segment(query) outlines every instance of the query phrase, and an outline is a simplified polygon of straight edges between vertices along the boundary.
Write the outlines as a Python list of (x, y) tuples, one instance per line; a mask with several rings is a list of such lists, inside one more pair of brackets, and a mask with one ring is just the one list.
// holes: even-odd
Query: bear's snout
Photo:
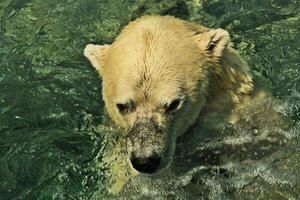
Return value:
[(138, 171), (142, 173), (149, 173), (149, 174), (153, 173), (157, 171), (160, 165), (161, 157), (157, 154), (153, 154), (146, 157), (139, 157), (137, 156), (133, 153), (131, 156), (130, 160), (133, 167)]
[(160, 167), (161, 169), (161, 162), (164, 155), (166, 144), (166, 139), (163, 132), (156, 124), (154, 120), (150, 119), (138, 119), (133, 125), (129, 131), (128, 131), (126, 144), (127, 148), (127, 152), (129, 156), (132, 167), (138, 171), (138, 172), (151, 174), (157, 172)]

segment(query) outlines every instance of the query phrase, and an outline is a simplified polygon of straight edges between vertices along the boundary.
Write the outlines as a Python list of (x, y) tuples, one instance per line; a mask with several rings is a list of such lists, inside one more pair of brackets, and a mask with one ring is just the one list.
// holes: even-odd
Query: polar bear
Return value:
[(216, 121), (221, 120), (230, 123), (238, 123), (241, 108), (251, 105), (252, 100), (265, 98), (268, 94), (256, 86), (247, 65), (233, 48), (228, 31), (221, 29), (212, 29), (193, 23), (169, 16), (144, 16), (128, 24), (111, 45), (101, 45), (89, 44), (85, 47), (84, 54), (91, 64), (97, 71), (102, 80), (102, 93), (107, 112), (114, 125), (121, 128), (129, 163), (138, 173), (153, 174), (170, 165), (174, 151), (176, 138), (181, 135), (198, 120), (205, 120), (212, 119)]

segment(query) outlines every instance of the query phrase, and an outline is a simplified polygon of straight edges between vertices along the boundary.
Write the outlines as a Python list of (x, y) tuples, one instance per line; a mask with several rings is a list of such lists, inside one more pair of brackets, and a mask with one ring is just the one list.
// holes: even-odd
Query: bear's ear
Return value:
[(197, 40), (199, 47), (200, 48), (205, 51), (209, 53), (214, 57), (218, 58), (222, 56), (222, 54), (223, 50), (227, 47), (230, 42), (230, 38), (229, 34), (226, 30), (220, 29), (211, 29), (208, 31), (197, 35)]
[(84, 50), (84, 56), (89, 60), (91, 64), (99, 73), (102, 77), (102, 75), (103, 59), (105, 55), (105, 51), (109, 48), (110, 45), (101, 45), (87, 44)]

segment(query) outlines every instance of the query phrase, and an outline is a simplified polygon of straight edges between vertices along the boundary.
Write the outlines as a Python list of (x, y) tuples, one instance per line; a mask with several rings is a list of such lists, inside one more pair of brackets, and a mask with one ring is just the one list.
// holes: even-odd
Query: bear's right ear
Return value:
[(196, 36), (198, 38), (196, 38), (199, 48), (205, 51), (211, 55), (212, 55), (213, 58), (217, 58), (217, 59), (221, 57), (223, 53), (223, 51), (230, 43), (230, 38), (229, 34), (226, 30), (222, 29), (218, 28), (220, 29), (211, 29), (205, 32), (201, 33)]
[(89, 60), (91, 64), (99, 73), (102, 77), (102, 75), (103, 59), (105, 55), (105, 53), (109, 47), (111, 45), (101, 45), (87, 44), (84, 50), (84, 56)]

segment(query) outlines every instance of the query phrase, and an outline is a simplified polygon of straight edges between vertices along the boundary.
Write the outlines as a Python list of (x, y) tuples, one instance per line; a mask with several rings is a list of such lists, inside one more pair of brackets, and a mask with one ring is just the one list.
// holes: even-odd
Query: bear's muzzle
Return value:
[(161, 160), (163, 156), (163, 153), (165, 145), (165, 140), (163, 132), (155, 122), (153, 119), (147, 119), (143, 118), (145, 119), (140, 119), (135, 121), (135, 122), (129, 131), (128, 131), (126, 144), (127, 148), (127, 151), (129, 155), (132, 166), (138, 171), (142, 173), (154, 173), (160, 168)]

